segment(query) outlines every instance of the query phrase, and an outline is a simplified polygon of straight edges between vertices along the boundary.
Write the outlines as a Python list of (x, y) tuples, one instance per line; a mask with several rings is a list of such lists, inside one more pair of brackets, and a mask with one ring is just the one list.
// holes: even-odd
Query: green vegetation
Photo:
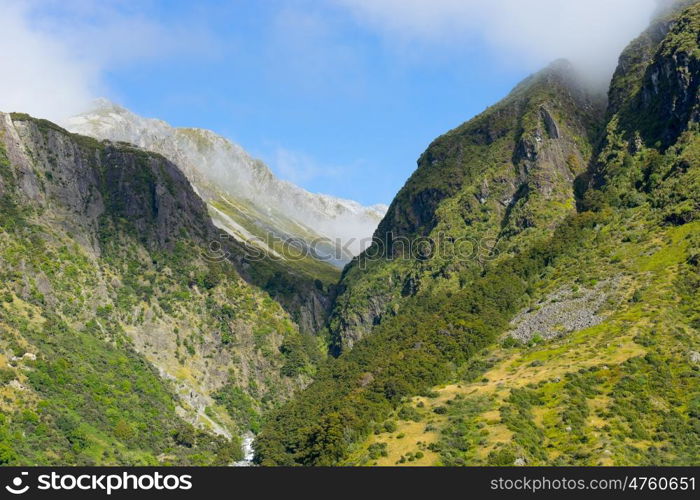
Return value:
[[(529, 252), (494, 265), (468, 289), (446, 296), (419, 296), (408, 302), (400, 314), (378, 325), (371, 336), (364, 339), (350, 351), (320, 369), (313, 384), (279, 412), (274, 412), (257, 441), (258, 459), (263, 463), (322, 465), (336, 463), (346, 457), (348, 446), (365, 438), (371, 430), (371, 422), (381, 421), (408, 396), (420, 393), (447, 378), (452, 370), (491, 342), (523, 302), (527, 289), (547, 266), (576, 246), (579, 241), (592, 230), (598, 220), (592, 214), (581, 214), (560, 227), (553, 238), (536, 246)], [(368, 383), (364, 373), (372, 374), (372, 381)]]
[[(0, 142), (0, 464), (169, 464), (224, 465), (241, 458), (240, 433), (256, 432), (256, 461), (263, 465), (412, 464), (473, 465), (700, 465), (700, 129), (698, 123), (700, 3), (662, 19), (625, 51), (611, 87), (606, 117), (602, 98), (577, 83), (574, 69), (560, 61), (523, 82), (505, 100), (432, 143), (380, 226), (379, 233), (412, 239), (429, 236), (442, 252), (427, 244), (407, 255), (401, 239), (384, 238), (346, 268), (337, 289), (334, 270), (309, 258), (293, 269), (289, 262), (253, 261), (239, 242), (226, 242), (231, 259), (215, 262), (205, 256), (214, 231), (203, 202), (195, 196), (183, 175), (162, 157), (122, 144), (102, 143), (72, 135), (52, 123), (19, 114), (11, 115), (27, 150), (22, 179), (43, 195), (30, 203)], [(514, 338), (511, 323), (556, 302), (573, 306), (588, 293), (600, 299), (581, 324), (573, 329), (559, 325)], [(250, 207), (221, 202), (212, 207), (256, 235)], [(326, 319), (328, 297), (338, 292), (324, 339), (316, 335)], [(66, 183), (66, 162), (81, 166)], [(383, 243), (387, 258), (375, 258)]]
[[(629, 226), (629, 214), (610, 220), (602, 231), (606, 237), (594, 247), (585, 244), (548, 270), (533, 292), (533, 301), (566, 283), (583, 283), (595, 278), (590, 269), (572, 266), (584, 256), (601, 275), (625, 275), (625, 288), (610, 307), (604, 323), (561, 338), (536, 344), (506, 343), (491, 346), (453, 373), (453, 384), (432, 389), (431, 398), (414, 398), (404, 404), (429, 422), (423, 433), (411, 437), (410, 448), (428, 450), (436, 455), (422, 465), (512, 465), (516, 462), (529, 465), (624, 465), (699, 464), (697, 403), (700, 371), (697, 358), (700, 340), (696, 327), (698, 315), (698, 222), (659, 230), (658, 215), (647, 223)], [(387, 443), (388, 459), (378, 458), (380, 464), (393, 465), (396, 453), (406, 448), (383, 438), (369, 439), (349, 455), (348, 463), (366, 464), (366, 449), (376, 443)], [(394, 433), (412, 433), (411, 422), (401, 420)], [(640, 211), (651, 217), (647, 208), (632, 209), (639, 219)], [(612, 250), (624, 258), (611, 259)]]
[(261, 417), (256, 409), (257, 405), (255, 401), (239, 387), (231, 383), (229, 383), (212, 396), (218, 403), (224, 406), (234, 420), (244, 429), (249, 429), (254, 432), (259, 432), (261, 423)]

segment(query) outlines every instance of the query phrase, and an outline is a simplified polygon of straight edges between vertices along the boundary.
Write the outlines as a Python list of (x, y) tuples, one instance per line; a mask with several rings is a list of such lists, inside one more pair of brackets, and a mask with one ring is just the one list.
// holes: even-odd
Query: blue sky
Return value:
[(190, 2), (178, 2), (166, 12), (156, 5), (155, 15), (175, 20), (197, 15), (221, 44), (210, 54), (168, 59), (164, 64), (144, 64), (109, 73), (106, 81), (118, 101), (138, 113), (162, 118), (175, 125), (210, 128), (228, 137), (267, 162), (277, 174), (313, 191), (354, 199), (366, 204), (389, 203), (414, 169), (417, 157), (435, 137), (458, 125), (503, 96), (528, 71), (523, 68), (513, 71), (491, 60), (484, 47), (476, 43), (458, 57), (426, 54), (413, 60), (385, 44), (380, 36), (337, 9), (320, 7), (313, 10), (293, 9), (298, 2), (245, 0), (225, 5), (211, 1), (211, 10), (200, 7), (193, 12)]
[[(416, 159), (434, 138), (463, 122), (502, 98), (518, 81), (556, 56), (575, 56), (587, 39), (563, 41), (560, 55), (555, 43), (537, 30), (518, 32), (508, 22), (528, 22), (516, 11), (521, 3), (503, 0), (506, 10), (492, 10), (488, 3), (474, 0), (373, 0), (274, 0), (94, 2), (84, 1), (33, 1), (21, 8), (11, 0), (0, 0), (0, 7), (11, 6), (29, 41), (37, 38), (36, 49), (23, 57), (39, 59), (48, 51), (65, 50), (50, 54), (50, 61), (62, 61), (63, 72), (45, 76), (60, 89), (65, 78), (65, 95), (76, 97), (104, 95), (142, 115), (164, 119), (174, 125), (208, 128), (228, 137), (267, 162), (277, 174), (308, 189), (357, 200), (365, 204), (388, 203), (415, 168)], [(649, 11), (631, 21), (625, 18), (625, 34), (612, 33), (613, 24), (600, 27), (614, 39), (606, 43), (617, 51), (647, 20)], [(562, 11), (547, 21), (551, 24), (569, 15), (576, 25), (578, 13)], [(0, 109), (23, 105), (22, 95), (7, 104), (0, 100)], [(35, 96), (28, 106), (39, 106), (41, 100)], [(620, 14), (629, 0), (619, 0)]]

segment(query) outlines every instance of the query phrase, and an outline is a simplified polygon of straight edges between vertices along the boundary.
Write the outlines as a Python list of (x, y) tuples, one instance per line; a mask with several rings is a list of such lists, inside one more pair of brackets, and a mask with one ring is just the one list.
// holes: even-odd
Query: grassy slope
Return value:
[(699, 464), (700, 438), (698, 416), (700, 401), (700, 365), (691, 361), (691, 353), (700, 349), (700, 336), (695, 328), (698, 301), (684, 285), (683, 276), (698, 271), (688, 264), (689, 257), (698, 251), (700, 224), (694, 223), (661, 231), (654, 227), (628, 229), (620, 224), (593, 253), (587, 251), (585, 257), (595, 271), (582, 273), (568, 261), (553, 271), (539, 295), (568, 283), (587, 283), (613, 275), (625, 276), (624, 287), (606, 306), (606, 320), (598, 325), (552, 341), (522, 345), (510, 341), (486, 350), (456, 373), (453, 383), (433, 388), (427, 396), (413, 398), (388, 419), (397, 425), (387, 433), (384, 425), (350, 456), (348, 463), (387, 465), (469, 465), (488, 464), (511, 465), (520, 457), (529, 465), (620, 465)]
[[(260, 242), (260, 248), (274, 252), (273, 255), (278, 256), (281, 269), (287, 267), (289, 273), (301, 273), (309, 279), (320, 280), (324, 287), (335, 285), (340, 277), (340, 270), (328, 263), (315, 258), (309, 253), (303, 253), (292, 248), (285, 248), (285, 242), (289, 237), (272, 238), (275, 234), (271, 228), (261, 227), (257, 221), (257, 216), (251, 212), (255, 209), (242, 202), (222, 197), (221, 200), (211, 202), (213, 208), (229, 217), (242, 227), (245, 232), (243, 236), (246, 240), (253, 239)], [(307, 241), (313, 241), (319, 237), (309, 233), (305, 234), (302, 226), (295, 226), (292, 234), (301, 235)], [(213, 218), (220, 217), (216, 212), (211, 214)], [(227, 221), (223, 219), (222, 224), (226, 225)], [(235, 233), (237, 228), (230, 229)], [(267, 245), (268, 240), (272, 245)], [(326, 250), (322, 248), (317, 250)]]

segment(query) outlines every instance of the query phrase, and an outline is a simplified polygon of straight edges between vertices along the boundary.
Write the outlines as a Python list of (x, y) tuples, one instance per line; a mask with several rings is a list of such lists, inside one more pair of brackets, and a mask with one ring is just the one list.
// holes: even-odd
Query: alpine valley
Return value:
[[(309, 193), (274, 176), (268, 167), (213, 131), (172, 127), (162, 121), (143, 118), (105, 100), (59, 125), (20, 113), (0, 113), (0, 465), (230, 465), (243, 459), (242, 442), (255, 434), (255, 463), (262, 465), (700, 465), (700, 1), (671, 1), (624, 51), (608, 89), (594, 89), (572, 64), (562, 59), (524, 80), (502, 101), (434, 141), (388, 209)], [(289, 258), (284, 252), (290, 241), (304, 258)]]

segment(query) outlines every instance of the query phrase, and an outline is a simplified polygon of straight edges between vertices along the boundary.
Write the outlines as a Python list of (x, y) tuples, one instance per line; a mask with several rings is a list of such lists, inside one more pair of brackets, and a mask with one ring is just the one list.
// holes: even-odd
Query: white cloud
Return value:
[(62, 117), (82, 106), (89, 98), (100, 91), (99, 67), (87, 60), (76, 58), (67, 45), (61, 43), (51, 36), (40, 32), (29, 25), (26, 5), (7, 1), (0, 1), (0, 65), (3, 71), (0, 80), (0, 111), (21, 111), (48, 118), (55, 119)]
[[(17, 110), (52, 119), (59, 120), (80, 109), (95, 96), (113, 94), (103, 79), (106, 71), (146, 61), (162, 61), (170, 57), (215, 57), (227, 48), (212, 36), (197, 16), (167, 22), (148, 15), (149, 2), (114, 0), (0, 0), (0, 110)], [(412, 52), (438, 57), (473, 46), (475, 40), (485, 41), (494, 58), (509, 66), (516, 65), (532, 70), (560, 57), (569, 57), (591, 75), (608, 77), (619, 53), (626, 43), (645, 27), (656, 0), (330, 0), (344, 13), (350, 11), (360, 22), (385, 35), (390, 42), (402, 46), (408, 45)], [(348, 94), (351, 89), (362, 88), (365, 68), (354, 45), (334, 35), (334, 24), (316, 11), (303, 1), (304, 9), (281, 8), (271, 28), (273, 55), (261, 63), (274, 67), (285, 76), (285, 85), (295, 84), (316, 93), (326, 86)], [(197, 13), (206, 18), (208, 10)]]
[(139, 10), (141, 3), (135, 2), (68, 0), (0, 0), (0, 65), (3, 75), (0, 79), (0, 110), (28, 112), (33, 115), (58, 121), (82, 109), (96, 96), (112, 94), (104, 81), (105, 72), (122, 66), (147, 61), (193, 54), (216, 54), (216, 45), (210, 38), (208, 32), (189, 20), (187, 25), (162, 25), (144, 16)]
[(532, 68), (544, 65), (558, 58), (567, 57), (594, 78), (609, 77), (624, 46), (645, 28), (654, 9), (655, 0), (334, 0), (337, 4), (350, 9), (360, 21), (380, 31), (392, 40), (400, 44), (417, 42), (441, 45), (447, 49), (467, 44), (477, 39), (486, 43), (498, 58), (510, 64), (519, 63)]

